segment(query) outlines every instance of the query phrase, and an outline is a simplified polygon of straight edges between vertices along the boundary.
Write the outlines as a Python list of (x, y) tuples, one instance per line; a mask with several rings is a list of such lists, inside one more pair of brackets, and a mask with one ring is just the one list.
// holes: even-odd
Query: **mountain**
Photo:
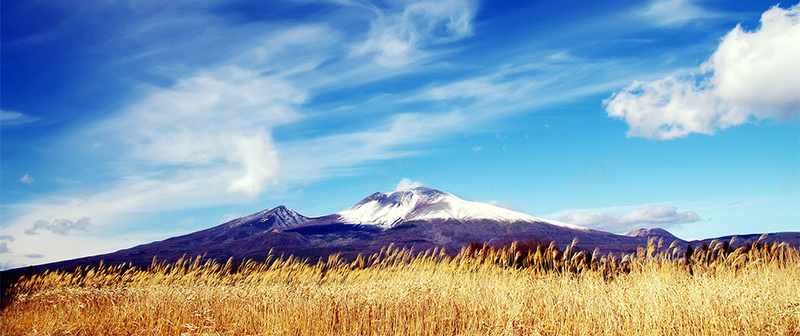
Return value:
[[(344, 258), (352, 258), (359, 254), (374, 254), (391, 244), (401, 248), (413, 248), (416, 252), (439, 247), (448, 253), (456, 253), (471, 242), (484, 242), (497, 246), (509, 244), (515, 241), (552, 241), (562, 247), (578, 239), (577, 248), (617, 254), (633, 252), (652, 238), (662, 239), (665, 247), (675, 242), (680, 249), (690, 245), (712, 244), (713, 239), (688, 241), (681, 240), (662, 229), (639, 229), (623, 235), (589, 229), (565, 223), (535, 217), (489, 204), (463, 200), (449, 193), (427, 188), (415, 188), (391, 193), (375, 193), (342, 211), (322, 217), (306, 217), (282, 205), (243, 217), (200, 231), (105, 254), (0, 272), (0, 293), (5, 293), (24, 274), (49, 270), (71, 270), (78, 266), (92, 266), (103, 262), (107, 265), (126, 264), (141, 267), (148, 267), (154, 258), (160, 261), (172, 262), (182, 257), (193, 257), (201, 255), (221, 262), (233, 257), (237, 262), (246, 259), (263, 260), (270, 254), (307, 258), (312, 261), (334, 254), (339, 254)], [(800, 244), (800, 232), (783, 232), (764, 235), (764, 242), (784, 241), (796, 245)], [(733, 246), (752, 243), (760, 238), (760, 234), (738, 236)], [(717, 238), (729, 241), (733, 236)]]
[(714, 241), (730, 241), (731, 246), (735, 248), (744, 245), (749, 245), (759, 240), (770, 243), (777, 242), (786, 242), (796, 246), (800, 246), (800, 232), (776, 232), (774, 233), (732, 235), (719, 237), (700, 240), (693, 240), (689, 242), (693, 245), (699, 245), (703, 243), (711, 244)]
[[(376, 193), (337, 213), (319, 217), (306, 217), (284, 206), (280, 206), (226, 222), (211, 228), (106, 254), (36, 266), (35, 270), (54, 269), (68, 269), (76, 266), (96, 264), (102, 260), (107, 264), (129, 263), (136, 266), (147, 266), (155, 258), (169, 262), (185, 256), (192, 257), (199, 255), (218, 260), (251, 258), (257, 260), (265, 258), (271, 250), (274, 254), (292, 255), (313, 260), (337, 253), (345, 257), (375, 253), (390, 244), (420, 251), (437, 247), (454, 254), (471, 242), (486, 242), (497, 246), (527, 240), (552, 241), (563, 247), (578, 238), (578, 248), (588, 250), (599, 249), (601, 253), (622, 253), (634, 251), (653, 237), (663, 239), (666, 246), (675, 241), (679, 246), (700, 244), (704, 241), (685, 242), (662, 229), (639, 229), (624, 235), (589, 229), (570, 224), (535, 217), (489, 204), (464, 200), (449, 193), (429, 188), (419, 187), (411, 189), (386, 193)], [(772, 235), (800, 242), (800, 233), (783, 233)]]
[[(296, 227), (311, 219), (281, 205), (280, 206), (255, 213), (248, 216), (237, 218), (211, 228), (180, 236), (169, 238), (165, 240), (141, 245), (111, 253), (35, 266), (36, 269), (68, 269), (75, 266), (97, 264), (102, 260), (106, 264), (117, 264), (130, 263), (135, 266), (147, 266), (155, 256), (159, 260), (173, 261), (183, 256), (193, 257), (199, 255), (205, 255), (210, 258), (223, 259), (230, 257), (254, 257), (265, 255), (269, 245), (282, 246), (303, 245), (302, 236), (295, 234), (284, 234), (283, 231)], [(250, 241), (254, 237), (263, 237), (258, 244), (242, 244)], [(251, 253), (251, 250), (259, 250), (259, 253)]]
[(664, 239), (665, 241), (680, 240), (666, 230), (661, 228), (641, 228), (639, 229), (633, 230), (627, 233), (626, 236), (633, 237), (644, 237), (649, 238)]
[(466, 221), (488, 220), (506, 223), (521, 222), (546, 222), (550, 224), (578, 230), (586, 230), (583, 228), (575, 225), (542, 219), (518, 212), (485, 203), (466, 201), (446, 192), (424, 187), (416, 188), (388, 193), (375, 193), (345, 210), (337, 213), (342, 222), (352, 224), (373, 225), (386, 229), (394, 227), (406, 222), (430, 220), (436, 219)]
[(271, 209), (265, 210), (248, 216), (235, 219), (223, 224), (223, 228), (226, 224), (229, 230), (237, 230), (253, 229), (262, 231), (269, 230), (283, 230), (295, 227), (309, 220), (309, 218), (298, 213), (282, 205)]
[(296, 227), (308, 221), (310, 219), (282, 205), (271, 209), (265, 210), (248, 216), (235, 219), (209, 229), (200, 231), (190, 234), (166, 240), (168, 242), (179, 242), (187, 246), (211, 246), (224, 243), (228, 243), (257, 235), (261, 233), (273, 231), (278, 232)]

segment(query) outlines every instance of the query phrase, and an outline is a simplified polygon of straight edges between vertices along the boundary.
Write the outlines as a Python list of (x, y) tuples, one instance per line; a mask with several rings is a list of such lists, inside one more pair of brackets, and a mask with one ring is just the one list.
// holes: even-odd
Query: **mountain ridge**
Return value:
[[(449, 253), (455, 253), (471, 242), (486, 242), (492, 244), (502, 244), (514, 241), (533, 240), (552, 241), (563, 247), (578, 238), (578, 248), (589, 250), (598, 249), (602, 253), (629, 253), (644, 245), (653, 237), (663, 239), (667, 246), (674, 241), (679, 247), (711, 241), (707, 240), (685, 241), (662, 229), (641, 229), (622, 235), (580, 227), (574, 225), (535, 217), (485, 203), (466, 201), (446, 192), (424, 187), (385, 193), (374, 193), (341, 212), (318, 217), (307, 217), (283, 205), (231, 220), (210, 228), (105, 254), (32, 266), (36, 269), (69, 269), (73, 267), (96, 264), (102, 260), (107, 264), (127, 264), (143, 267), (149, 266), (153, 259), (170, 262), (185, 256), (203, 255), (210, 259), (264, 259), (271, 253), (315, 259), (338, 253), (344, 257), (374, 253), (391, 244), (403, 248), (412, 248), (418, 251), (440, 247)], [(768, 234), (772, 237), (790, 240), (795, 244), (800, 243), (800, 233), (788, 233)], [(742, 243), (754, 241), (750, 234)]]

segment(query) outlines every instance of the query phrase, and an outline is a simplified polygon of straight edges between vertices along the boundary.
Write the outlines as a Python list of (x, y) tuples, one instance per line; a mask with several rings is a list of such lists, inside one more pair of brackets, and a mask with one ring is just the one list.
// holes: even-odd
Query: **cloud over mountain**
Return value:
[(626, 213), (611, 213), (599, 211), (572, 211), (561, 217), (559, 221), (565, 222), (589, 228), (618, 233), (624, 233), (636, 229), (646, 227), (668, 227), (697, 221), (701, 218), (693, 211), (678, 212), (676, 207), (670, 206), (660, 206), (652, 205), (636, 209)]

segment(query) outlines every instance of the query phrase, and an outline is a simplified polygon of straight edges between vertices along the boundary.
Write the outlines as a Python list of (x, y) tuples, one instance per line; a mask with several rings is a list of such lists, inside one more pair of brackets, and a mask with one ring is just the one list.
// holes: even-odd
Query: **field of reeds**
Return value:
[(1, 335), (800, 335), (800, 253), (796, 247), (758, 242), (733, 249), (727, 242), (716, 242), (693, 249), (671, 247), (662, 249), (654, 241), (634, 254), (619, 257), (575, 250), (573, 244), (560, 251), (553, 245), (517, 243), (501, 249), (474, 243), (454, 256), (436, 250), (420, 253), (389, 248), (377, 254), (345, 261), (337, 255), (316, 263), (289, 257), (227, 264), (191, 259), (171, 264), (155, 263), (147, 269), (105, 266), (66, 272), (51, 272), (22, 278), (13, 288), (11, 303), (1, 312), (0, 331)]

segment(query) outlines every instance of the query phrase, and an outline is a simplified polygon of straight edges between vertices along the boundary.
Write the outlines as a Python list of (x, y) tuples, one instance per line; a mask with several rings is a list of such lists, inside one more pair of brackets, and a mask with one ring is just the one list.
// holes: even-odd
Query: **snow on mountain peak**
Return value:
[(349, 208), (338, 213), (344, 222), (352, 224), (373, 225), (383, 228), (390, 228), (408, 221), (438, 219), (453, 219), (462, 221), (477, 220), (491, 220), (510, 223), (515, 222), (541, 222), (574, 229), (586, 229), (575, 225), (542, 219), (486, 203), (467, 201), (457, 197), (449, 193), (426, 187), (417, 187), (409, 189), (386, 193), (375, 193)]

